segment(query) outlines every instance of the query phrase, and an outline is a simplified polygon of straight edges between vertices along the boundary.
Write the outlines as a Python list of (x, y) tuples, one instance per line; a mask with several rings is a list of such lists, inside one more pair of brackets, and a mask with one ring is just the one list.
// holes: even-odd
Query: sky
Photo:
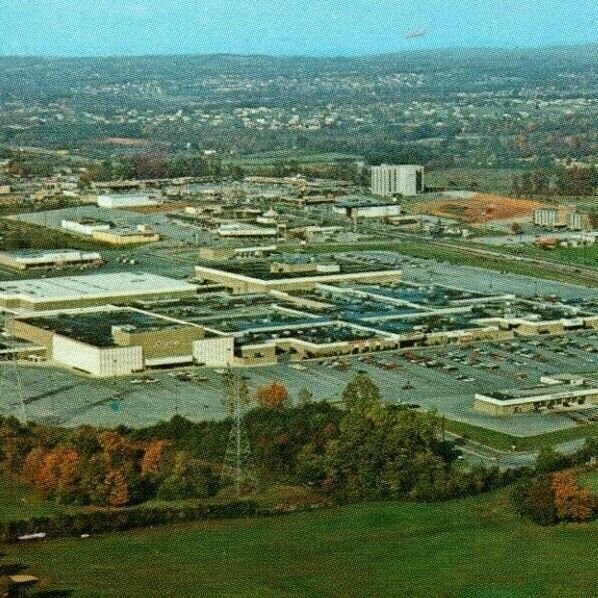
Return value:
[[(83, 56), (218, 53), (327, 56), (376, 54), (428, 48), (471, 47), (532, 47), (581, 44), (598, 42), (598, 0), (0, 0), (0, 55)], [(414, 30), (425, 30), (425, 35), (407, 40), (404, 34)]]

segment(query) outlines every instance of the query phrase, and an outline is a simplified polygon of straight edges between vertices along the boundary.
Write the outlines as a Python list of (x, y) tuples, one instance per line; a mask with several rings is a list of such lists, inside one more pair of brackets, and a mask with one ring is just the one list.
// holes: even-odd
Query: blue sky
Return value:
[[(425, 48), (466, 47), (524, 47), (598, 42), (598, 0), (0, 0), (0, 55), (63, 55), (74, 56), (140, 54), (221, 53), (292, 55), (364, 55)], [(425, 28), (426, 36), (409, 40), (404, 38), (406, 31)]]

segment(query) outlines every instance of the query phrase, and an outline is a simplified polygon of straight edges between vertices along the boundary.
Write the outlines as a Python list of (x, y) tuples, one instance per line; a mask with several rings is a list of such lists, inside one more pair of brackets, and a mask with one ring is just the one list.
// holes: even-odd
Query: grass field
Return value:
[(596, 595), (595, 565), (598, 560), (597, 524), (543, 528), (514, 517), (505, 492), (438, 504), (375, 503), (265, 519), (207, 522), (157, 528), (86, 539), (59, 540), (8, 548), (8, 557), (28, 564), (30, 572), (41, 577), (43, 588), (71, 589), (74, 597), (141, 597), (156, 596), (333, 597), (374, 596), (494, 598), (587, 597)]
[(2, 474), (0, 477), (0, 521), (4, 521), (41, 516), (49, 516), (63, 512), (69, 508), (53, 502), (45, 500), (37, 493), (30, 488), (21, 484), (13, 477)]
[(570, 264), (598, 268), (598, 243), (593, 245), (582, 247), (557, 248), (552, 250), (544, 250), (537, 248), (528, 246), (524, 247), (511, 248), (511, 252), (528, 257), (536, 257), (543, 260), (552, 261), (559, 263), (566, 263)]
[(598, 494), (598, 471), (593, 471), (582, 475), (580, 479), (581, 484), (590, 488), (594, 494)]
[[(577, 273), (572, 269), (564, 269), (557, 262), (554, 267), (550, 264), (540, 266), (536, 264), (514, 261), (510, 255), (498, 256), (479, 255), (468, 251), (468, 246), (460, 246), (456, 244), (448, 248), (448, 244), (440, 246), (429, 243), (402, 242), (388, 241), (373, 241), (354, 243), (310, 245), (306, 250), (312, 254), (322, 254), (336, 252), (364, 251), (369, 250), (395, 251), (402, 254), (424, 259), (434, 259), (448, 262), (452, 264), (477, 267), (573, 284), (579, 284), (589, 286), (594, 281), (590, 281), (587, 274)], [(296, 246), (280, 246), (280, 250), (296, 251)], [(492, 248), (492, 251), (497, 252), (499, 248)], [(469, 250), (478, 248), (474, 246)]]
[(563, 443), (598, 435), (598, 423), (593, 423), (583, 426), (565, 429), (534, 436), (520, 437), (470, 424), (451, 420), (445, 420), (445, 430), (498, 450), (509, 451), (514, 444), (517, 451), (533, 451)]

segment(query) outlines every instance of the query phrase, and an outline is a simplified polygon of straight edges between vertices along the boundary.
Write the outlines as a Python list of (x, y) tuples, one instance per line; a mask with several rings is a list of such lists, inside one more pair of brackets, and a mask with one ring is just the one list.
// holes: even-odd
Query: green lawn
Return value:
[(580, 479), (581, 484), (590, 487), (593, 493), (598, 495), (598, 471), (593, 471), (582, 475)]
[(598, 244), (594, 244), (586, 247), (566, 247), (549, 250), (544, 250), (529, 246), (522, 247), (520, 246), (509, 248), (505, 248), (510, 252), (527, 257), (531, 257), (563, 264), (568, 263), (581, 266), (598, 267)]
[(0, 521), (4, 521), (41, 516), (52, 515), (69, 509), (54, 502), (44, 500), (39, 494), (30, 488), (19, 483), (11, 476), (0, 475)]
[(593, 423), (583, 426), (564, 429), (533, 436), (520, 437), (470, 424), (451, 420), (445, 420), (445, 426), (446, 430), (474, 441), (503, 451), (510, 450), (512, 446), (516, 445), (518, 451), (531, 451), (552, 446), (566, 442), (598, 435), (598, 423)]
[(598, 561), (597, 524), (543, 528), (515, 518), (504, 492), (440, 504), (376, 503), (272, 518), (199, 523), (150, 529), (95, 538), (59, 540), (8, 548), (8, 557), (28, 564), (30, 572), (41, 577), (43, 588), (71, 589), (74, 597), (222, 596), (271, 597), (297, 596), (324, 597), (380, 596), (496, 598), (575, 597), (596, 596), (595, 566)]
[[(593, 284), (595, 276), (590, 277), (588, 273), (576, 273), (573, 268), (566, 271), (550, 264), (541, 265), (515, 261), (511, 255), (497, 256), (480, 255), (470, 252), (477, 247), (455, 245), (450, 247), (436, 245), (432, 242), (420, 242), (373, 241), (367, 242), (337, 244), (329, 243), (308, 246), (306, 251), (312, 254), (373, 250), (395, 251), (402, 254), (424, 259), (434, 259), (448, 262), (452, 264), (484, 268), (544, 279), (589, 286)], [(287, 250), (293, 252), (297, 250), (296, 245), (280, 246), (283, 251)], [(492, 251), (497, 252), (501, 249), (492, 247)]]

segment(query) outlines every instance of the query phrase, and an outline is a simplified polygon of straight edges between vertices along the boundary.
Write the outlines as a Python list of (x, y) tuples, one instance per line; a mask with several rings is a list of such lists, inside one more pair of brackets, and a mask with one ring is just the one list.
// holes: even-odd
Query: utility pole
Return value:
[(230, 366), (225, 375), (225, 403), (232, 418), (232, 423), (221, 474), (221, 483), (224, 484), (228, 481), (232, 481), (237, 495), (241, 496), (244, 486), (256, 486), (257, 481), (251, 454), (251, 449), (248, 436), (243, 426), (243, 407), (248, 403), (248, 390), (246, 385), (237, 374), (232, 372)]

